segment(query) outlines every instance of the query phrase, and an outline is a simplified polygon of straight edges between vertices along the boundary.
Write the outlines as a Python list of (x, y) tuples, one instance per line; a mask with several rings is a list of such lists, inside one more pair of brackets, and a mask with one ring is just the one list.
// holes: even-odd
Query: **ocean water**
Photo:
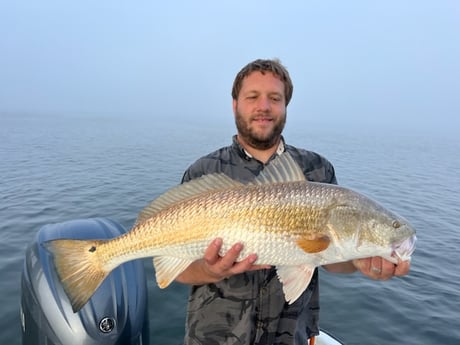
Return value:
[[(368, 280), (358, 273), (350, 275), (336, 275), (321, 271), (321, 326), (348, 344), (460, 344), (460, 225), (460, 138), (438, 132), (376, 128), (313, 126), (290, 126), (289, 121), (284, 135), (288, 143), (319, 152), (333, 162), (340, 184), (356, 189), (376, 199), (409, 220), (417, 230), (418, 245), (412, 260), (412, 270), (408, 276), (384, 282)], [(180, 181), (183, 171), (198, 157), (216, 148), (230, 143), (234, 128), (217, 124), (191, 121), (178, 123), (142, 118), (110, 117), (9, 115), (1, 114), (0, 119), (0, 296), (0, 344), (20, 345), (20, 279), (25, 249), (39, 229), (46, 224), (81, 218), (108, 217), (129, 228), (140, 210), (151, 200)], [(188, 287), (176, 284), (164, 290), (157, 289), (148, 259), (146, 266), (148, 276), (150, 323), (152, 344), (181, 344)]]

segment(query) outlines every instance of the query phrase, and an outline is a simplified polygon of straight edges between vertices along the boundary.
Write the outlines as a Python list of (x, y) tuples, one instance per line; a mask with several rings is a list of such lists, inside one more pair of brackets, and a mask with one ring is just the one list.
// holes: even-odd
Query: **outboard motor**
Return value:
[(147, 292), (144, 267), (142, 261), (138, 260), (128, 262), (118, 267), (109, 275), (84, 307), (79, 312), (74, 313), (55, 270), (51, 253), (47, 251), (43, 244), (48, 241), (58, 239), (97, 239), (112, 238), (127, 232), (122, 226), (110, 220), (101, 218), (79, 220), (47, 225), (40, 229), (34, 240), (27, 249), (22, 276), (21, 313), (23, 345), (97, 345), (145, 345), (149, 342)]

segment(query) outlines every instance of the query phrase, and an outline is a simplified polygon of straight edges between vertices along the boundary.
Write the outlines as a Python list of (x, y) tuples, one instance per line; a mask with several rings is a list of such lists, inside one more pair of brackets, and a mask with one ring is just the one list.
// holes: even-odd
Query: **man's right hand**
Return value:
[(272, 268), (270, 265), (256, 265), (257, 258), (257, 254), (253, 253), (249, 255), (241, 261), (236, 262), (243, 248), (243, 244), (237, 243), (232, 246), (224, 256), (220, 256), (219, 253), (222, 247), (222, 238), (217, 238), (211, 242), (206, 250), (203, 258), (194, 262), (176, 278), (177, 282), (193, 285), (200, 285), (217, 282), (234, 275), (249, 271)]

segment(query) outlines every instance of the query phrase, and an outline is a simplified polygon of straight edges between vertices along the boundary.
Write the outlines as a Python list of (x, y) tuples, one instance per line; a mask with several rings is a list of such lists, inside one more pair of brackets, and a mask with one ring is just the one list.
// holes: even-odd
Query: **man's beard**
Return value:
[(238, 132), (238, 134), (244, 141), (246, 143), (253, 148), (261, 150), (269, 149), (275, 145), (280, 137), (285, 125), (286, 121), (286, 114), (280, 121), (275, 123), (275, 125), (271, 131), (267, 134), (262, 135), (257, 133), (251, 129), (251, 119), (247, 122), (237, 110), (235, 116), (235, 121)]

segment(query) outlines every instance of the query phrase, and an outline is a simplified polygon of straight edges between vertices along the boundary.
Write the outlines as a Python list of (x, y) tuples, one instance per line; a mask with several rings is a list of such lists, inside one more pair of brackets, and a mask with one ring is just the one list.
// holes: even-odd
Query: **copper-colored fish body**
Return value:
[[(246, 185), (233, 180), (222, 174), (207, 175), (174, 188), (157, 198), (141, 212), (136, 223), (128, 233), (109, 241), (85, 241), (59, 240), (50, 242), (49, 247), (54, 254), (57, 271), (75, 310), (81, 308), (108, 273), (123, 262), (144, 257), (153, 257), (157, 280), (160, 287), (166, 287), (192, 262), (202, 257), (210, 242), (217, 237), (223, 238), (222, 256), (236, 241), (245, 244), (240, 259), (251, 253), (258, 253), (258, 263), (276, 266), (286, 299), (290, 303), (294, 302), (308, 285), (315, 267), (325, 264), (378, 255), (395, 261), (394, 252), (401, 259), (408, 260), (415, 246), (415, 232), (405, 220), (361, 194), (339, 186), (306, 181), (299, 167), (288, 154), (283, 154), (278, 160), (269, 165), (254, 182)], [(93, 278), (83, 278), (82, 271)]]

